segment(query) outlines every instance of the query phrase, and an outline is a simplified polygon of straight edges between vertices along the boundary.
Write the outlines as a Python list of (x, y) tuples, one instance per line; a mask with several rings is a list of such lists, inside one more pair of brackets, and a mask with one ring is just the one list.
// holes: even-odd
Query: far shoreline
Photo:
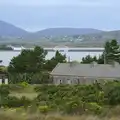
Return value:
[[(62, 48), (58, 48), (60, 47), (56, 48), (58, 47), (54, 48), (50, 47), (52, 48), (42, 48), (45, 50), (49, 52), (54, 52), (58, 50), (58, 51), (63, 52), (103, 52), (104, 50), (104, 48), (100, 47), (69, 47), (71, 48), (68, 47), (64, 48), (66, 47)], [(10, 52), (8, 51), (13, 52), (21, 52), (23, 50), (31, 49), (31, 50), (34, 48), (26, 48), (22, 49), (21, 47), (17, 47), (13, 48), (0, 48), (1, 53), (2, 51), (6, 51)]]

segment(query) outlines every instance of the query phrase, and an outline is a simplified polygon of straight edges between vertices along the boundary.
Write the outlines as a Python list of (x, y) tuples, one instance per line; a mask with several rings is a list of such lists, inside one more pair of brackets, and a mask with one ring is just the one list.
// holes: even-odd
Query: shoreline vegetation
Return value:
[(0, 51), (14, 51), (12, 48), (6, 47), (0, 47)]

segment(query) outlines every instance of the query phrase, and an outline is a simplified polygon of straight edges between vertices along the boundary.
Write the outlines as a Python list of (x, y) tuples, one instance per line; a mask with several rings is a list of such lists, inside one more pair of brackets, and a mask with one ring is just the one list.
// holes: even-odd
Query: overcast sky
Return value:
[(120, 29), (120, 0), (0, 0), (0, 20), (2, 20), (13, 24), (17, 26), (25, 29), (31, 31), (35, 31), (47, 28), (62, 27), (86, 28), (93, 28), (105, 30), (111, 30)]

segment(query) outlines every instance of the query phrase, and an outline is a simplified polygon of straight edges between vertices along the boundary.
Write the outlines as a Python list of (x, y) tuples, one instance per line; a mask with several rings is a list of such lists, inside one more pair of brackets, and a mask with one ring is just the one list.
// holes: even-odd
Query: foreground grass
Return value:
[(79, 116), (71, 116), (65, 115), (67, 116), (63, 116), (56, 114), (51, 114), (47, 115), (37, 114), (24, 114), (26, 113), (22, 114), (24, 113), (20, 114), (19, 112), (11, 111), (7, 112), (9, 111), (6, 111), (2, 112), (4, 111), (0, 112), (0, 120), (120, 120), (120, 117), (115, 117), (107, 118), (109, 117), (100, 118), (96, 116), (85, 116), (87, 115)]
[(39, 110), (37, 110), (37, 111), (33, 109), (33, 106), (32, 108), (24, 109), (23, 107), (17, 108), (0, 108), (0, 120), (120, 120), (120, 116), (119, 112), (120, 110), (120, 106), (115, 107), (114, 109), (108, 110), (106, 114), (104, 115), (106, 116), (96, 116), (91, 114), (87, 115), (60, 115), (60, 113), (55, 113), (41, 114)]

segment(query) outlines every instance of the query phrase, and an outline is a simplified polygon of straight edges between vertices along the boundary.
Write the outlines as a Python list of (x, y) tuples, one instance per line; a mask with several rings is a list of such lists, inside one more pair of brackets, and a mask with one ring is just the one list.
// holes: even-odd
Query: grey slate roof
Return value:
[(89, 77), (98, 77), (113, 78), (120, 78), (120, 65), (117, 65), (119, 64), (112, 66), (114, 65), (105, 64), (107, 65), (103, 64), (87, 64), (71, 63), (59, 63), (53, 70), (51, 73), (51, 75), (56, 76), (74, 76)]

